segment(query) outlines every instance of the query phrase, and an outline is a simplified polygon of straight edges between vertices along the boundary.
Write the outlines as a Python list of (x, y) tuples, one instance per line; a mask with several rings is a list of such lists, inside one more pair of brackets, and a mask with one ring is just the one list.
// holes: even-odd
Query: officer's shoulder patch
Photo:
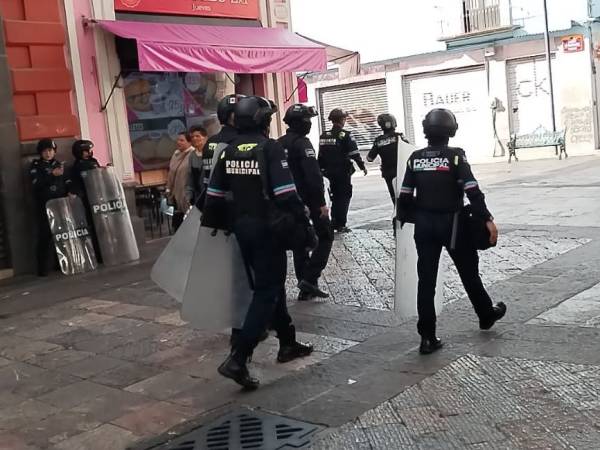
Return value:
[(282, 168), (287, 169), (288, 169), (289, 166), (287, 160), (281, 160), (281, 162)]
[(214, 142), (208, 144), (208, 149), (213, 151), (217, 149), (218, 143)]
[(340, 139), (344, 139), (346, 135), (346, 132), (342, 131), (341, 131), (338, 136), (339, 136)]
[(252, 150), (258, 146), (258, 143), (248, 143), (246, 144), (241, 144), (237, 146), (238, 151), (243, 152), (247, 152)]
[(316, 157), (316, 153), (314, 149), (311, 146), (310, 148), (306, 148), (305, 151), (306, 156), (310, 158), (311, 156), (312, 158)]

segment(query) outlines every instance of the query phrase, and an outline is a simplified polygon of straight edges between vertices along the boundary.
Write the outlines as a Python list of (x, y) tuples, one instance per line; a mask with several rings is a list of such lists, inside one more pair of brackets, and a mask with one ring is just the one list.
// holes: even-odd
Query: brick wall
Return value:
[(11, 74), (13, 98), (20, 141), (36, 140), (45, 137), (71, 137), (79, 134), (79, 123), (74, 113), (71, 98), (73, 86), (72, 75), (67, 66), (65, 49), (66, 33), (60, 0), (0, 0), (0, 15), (3, 17), (7, 56)]

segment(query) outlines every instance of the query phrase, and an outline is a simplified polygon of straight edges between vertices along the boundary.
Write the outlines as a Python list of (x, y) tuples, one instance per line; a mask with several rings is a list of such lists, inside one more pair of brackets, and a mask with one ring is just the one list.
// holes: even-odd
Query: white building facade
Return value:
[[(329, 126), (323, 120), (333, 107), (345, 107), (352, 113), (347, 127), (357, 133), (359, 144), (366, 149), (379, 132), (376, 120), (378, 114), (388, 111), (397, 117), (400, 129), (414, 144), (425, 145), (420, 125), (426, 113), (433, 108), (449, 108), (456, 114), (460, 128), (453, 145), (464, 147), (471, 162), (480, 163), (508, 159), (508, 142), (512, 135), (521, 135), (552, 129), (552, 110), (550, 98), (550, 79), (545, 54), (544, 34), (536, 34), (543, 25), (543, 9), (531, 9), (532, 1), (476, 0), (444, 0), (440, 30), (448, 49), (444, 51), (401, 58), (362, 65), (361, 75), (340, 81), (335, 72), (307, 77), (309, 101), (319, 106), (322, 119), (319, 129)], [(557, 129), (566, 131), (567, 152), (570, 156), (593, 154), (599, 149), (596, 66), (600, 39), (595, 23), (587, 19), (594, 5), (583, 0), (570, 0), (572, 18), (558, 13), (560, 0), (548, 0), (550, 21), (553, 80)], [(521, 159), (554, 157), (555, 148), (523, 149), (518, 155)], [(319, 130), (314, 129), (311, 138), (316, 140)]]

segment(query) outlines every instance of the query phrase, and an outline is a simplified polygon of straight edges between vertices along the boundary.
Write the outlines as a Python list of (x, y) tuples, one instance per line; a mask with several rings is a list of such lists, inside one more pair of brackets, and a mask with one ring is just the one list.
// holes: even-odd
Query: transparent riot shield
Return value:
[(127, 263), (139, 259), (139, 253), (122, 185), (112, 166), (92, 170), (85, 172), (84, 180), (88, 199), (91, 209), (98, 241), (104, 264), (109, 266)]
[(162, 289), (172, 297), (182, 303), (189, 277), (192, 272), (192, 261), (200, 228), (201, 212), (195, 207), (193, 207), (177, 231), (163, 251), (152, 268), (151, 275), (151, 279)]
[[(401, 230), (400, 223), (396, 222), (396, 258), (394, 312), (400, 317), (411, 317), (417, 315), (417, 256), (414, 238), (414, 225), (407, 223)], [(395, 181), (396, 197), (397, 198), (405, 172), (408, 159), (417, 148), (400, 140), (398, 144), (398, 162), (397, 177)], [(443, 294), (444, 272), (440, 267), (438, 271), (435, 300), (436, 312), (440, 313), (443, 303)]]
[(249, 281), (249, 275), (243, 261), (237, 240), (233, 234), (227, 236), (221, 231), (216, 232), (211, 229), (201, 226), (198, 230), (197, 238), (195, 244), (190, 273), (185, 290), (181, 315), (182, 319), (188, 321), (195, 328), (211, 331), (217, 331), (231, 327), (241, 328), (243, 324), (252, 296), (252, 292)]
[(93, 271), (98, 267), (91, 234), (91, 230), (87, 223), (85, 207), (79, 197), (66, 197), (48, 201), (46, 205), (46, 211), (61, 271), (66, 275), (74, 275)]

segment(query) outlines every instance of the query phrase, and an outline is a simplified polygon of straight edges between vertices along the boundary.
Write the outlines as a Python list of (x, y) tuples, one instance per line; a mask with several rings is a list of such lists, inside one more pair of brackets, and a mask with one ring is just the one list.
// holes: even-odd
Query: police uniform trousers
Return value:
[(418, 291), (417, 298), (418, 320), (417, 328), (420, 335), (427, 338), (436, 336), (436, 314), (434, 300), (438, 269), (442, 248), (446, 248), (456, 267), (464, 287), (476, 313), (481, 318), (489, 317), (493, 312), (493, 304), (481, 281), (478, 265), (479, 261), (477, 250), (471, 245), (465, 235), (458, 231), (456, 249), (450, 249), (454, 214), (430, 212), (418, 210), (415, 215), (415, 232), (414, 236), (418, 257), (417, 267), (418, 277)]
[(384, 179), (386, 183), (386, 185), (392, 201), (395, 206), (396, 199), (396, 195), (394, 187), (394, 183), (393, 183), (395, 176), (384, 176)]
[(268, 327), (275, 330), (280, 340), (290, 339), (291, 327), (291, 318), (287, 309), (285, 290), (285, 283), (287, 272), (287, 257), (285, 249), (274, 239), (264, 220), (248, 216), (237, 219), (234, 225), (234, 232), (237, 238), (243, 258), (253, 273), (253, 297), (246, 316), (240, 336), (240, 341), (236, 340), (236, 350), (244, 356), (249, 356), (258, 343), (260, 337)]
[(349, 172), (345, 173), (337, 173), (327, 174), (330, 184), (332, 224), (334, 228), (341, 228), (346, 226), (348, 213), (353, 191), (353, 187), (351, 183), (351, 179), (352, 173)]
[(45, 205), (43, 202), (39, 202), (36, 206), (37, 212), (37, 224), (38, 238), (36, 247), (37, 269), (38, 275), (46, 275), (48, 271), (49, 261), (50, 254), (52, 255), (53, 267), (58, 268), (59, 267), (58, 258), (56, 255), (54, 242), (47, 215)]
[(293, 253), (295, 273), (298, 281), (304, 280), (312, 284), (317, 285), (319, 279), (328, 262), (333, 243), (333, 231), (331, 223), (329, 219), (320, 217), (321, 213), (318, 209), (311, 212), (311, 218), (318, 240), (318, 246), (310, 253), (304, 248), (294, 250)]

